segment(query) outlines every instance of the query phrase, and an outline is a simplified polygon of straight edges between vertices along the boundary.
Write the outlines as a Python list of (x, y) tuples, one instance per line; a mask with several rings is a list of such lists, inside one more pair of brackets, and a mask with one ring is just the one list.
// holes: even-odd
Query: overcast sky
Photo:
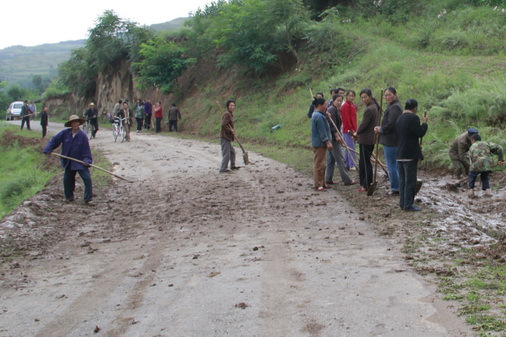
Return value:
[(112, 10), (121, 18), (136, 22), (143, 25), (166, 22), (179, 17), (185, 17), (213, 0), (142, 0), (138, 1), (124, 0), (89, 0), (85, 1), (65, 0), (2, 0), (0, 4), (1, 21), (0, 44), (0, 49), (15, 45), (32, 46), (48, 43), (53, 43), (70, 40), (87, 39), (89, 29), (95, 26), (95, 21), (106, 10)]

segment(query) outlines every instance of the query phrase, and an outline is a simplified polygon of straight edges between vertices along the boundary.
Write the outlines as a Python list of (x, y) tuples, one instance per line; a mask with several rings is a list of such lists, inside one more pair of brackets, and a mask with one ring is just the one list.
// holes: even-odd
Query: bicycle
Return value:
[(123, 118), (115, 117), (113, 121), (113, 134), (114, 142), (116, 142), (119, 135), (120, 136), (121, 134), (121, 140), (122, 144), (125, 141), (126, 137), (126, 131), (124, 126), (124, 122), (127, 118)]
[(86, 122), (83, 126), (83, 130), (86, 134), (89, 140), (90, 139), (93, 137), (94, 130), (94, 126), (89, 118), (87, 118)]

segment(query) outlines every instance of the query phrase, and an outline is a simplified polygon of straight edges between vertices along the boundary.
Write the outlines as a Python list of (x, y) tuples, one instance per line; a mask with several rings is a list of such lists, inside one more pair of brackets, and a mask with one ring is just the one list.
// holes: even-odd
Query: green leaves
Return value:
[(166, 93), (170, 92), (177, 77), (180, 76), (185, 69), (196, 61), (194, 58), (189, 58), (185, 57), (185, 49), (179, 45), (172, 41), (167, 41), (161, 38), (156, 38), (146, 43), (141, 45), (140, 53), (142, 56), (142, 61), (134, 63), (136, 69), (139, 76), (138, 79), (141, 86), (154, 86), (159, 88)]

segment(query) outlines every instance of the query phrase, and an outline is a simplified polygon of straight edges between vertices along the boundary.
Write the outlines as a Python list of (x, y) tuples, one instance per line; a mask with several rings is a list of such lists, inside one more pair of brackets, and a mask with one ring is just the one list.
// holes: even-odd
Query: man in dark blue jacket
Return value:
[(75, 179), (76, 174), (78, 172), (84, 183), (84, 202), (89, 205), (92, 200), (92, 182), (90, 172), (88, 168), (92, 161), (92, 155), (87, 136), (79, 127), (86, 121), (76, 115), (71, 115), (65, 125), (68, 128), (61, 131), (51, 139), (42, 152), (48, 155), (62, 143), (62, 149), (61, 154), (82, 161), (87, 164), (84, 165), (78, 162), (61, 158), (61, 164), (65, 171), (64, 176), (64, 191), (65, 199), (69, 202), (74, 201)]

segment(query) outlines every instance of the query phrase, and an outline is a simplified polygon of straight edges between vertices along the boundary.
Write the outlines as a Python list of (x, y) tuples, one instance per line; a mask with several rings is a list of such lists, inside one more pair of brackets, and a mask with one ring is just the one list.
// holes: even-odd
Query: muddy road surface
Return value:
[[(446, 303), (439, 300), (434, 286), (417, 274), (405, 263), (396, 241), (380, 235), (337, 190), (318, 192), (312, 190), (312, 178), (297, 172), (281, 163), (250, 153), (252, 164), (228, 174), (217, 173), (221, 158), (219, 145), (200, 141), (184, 140), (148, 133), (132, 134), (130, 143), (114, 143), (109, 130), (101, 130), (91, 142), (92, 149), (99, 149), (113, 165), (115, 173), (136, 182), (129, 183), (113, 178), (109, 186), (94, 189), (94, 207), (82, 203), (82, 186), (79, 178), (74, 203), (63, 203), (62, 176), (57, 177), (46, 189), (27, 201), (0, 222), (0, 237), (4, 246), (13, 247), (11, 253), (5, 253), (0, 280), (0, 336), (362, 336), (470, 336), (474, 335)], [(61, 125), (52, 125), (53, 132), (61, 129)], [(242, 165), (241, 156), (237, 148), (238, 162)], [(347, 187), (355, 192), (356, 186)]]

